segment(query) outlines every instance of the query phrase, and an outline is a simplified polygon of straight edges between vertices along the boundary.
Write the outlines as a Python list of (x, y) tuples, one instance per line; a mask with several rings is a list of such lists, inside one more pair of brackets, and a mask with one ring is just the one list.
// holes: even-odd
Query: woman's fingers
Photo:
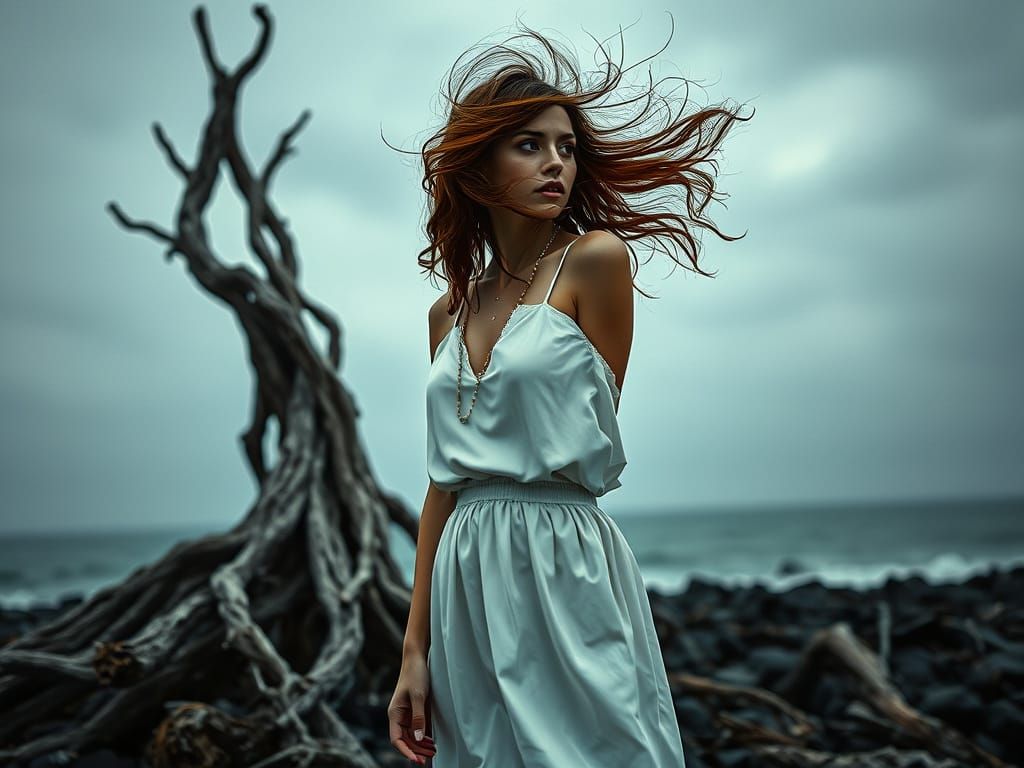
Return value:
[(426, 734), (421, 741), (416, 742), (411, 728), (403, 725), (395, 720), (389, 720), (390, 742), (404, 757), (419, 763), (418, 756), (427, 757), (432, 757), (437, 753), (433, 738)]
[(403, 737), (408, 745), (415, 751), (420, 752), (427, 753), (431, 756), (436, 750), (436, 746), (432, 737), (425, 734), (421, 741), (416, 741), (412, 732), (408, 729), (403, 729)]
[(413, 733), (414, 740), (422, 739), (426, 734), (426, 728), (425, 705), (426, 693), (414, 692), (410, 696), (412, 707), (412, 719), (411, 726)]
[(406, 730), (399, 721), (389, 715), (389, 736), (391, 744), (405, 757), (416, 762), (416, 755), (406, 743)]
[(427, 692), (410, 691), (408, 687), (400, 685), (388, 709), (390, 743), (406, 758), (417, 764), (425, 764), (427, 759), (435, 756), (436, 748), (432, 737), (427, 734), (430, 729), (430, 716)]
[(436, 747), (433, 740), (429, 735), (425, 735), (421, 741), (416, 741), (411, 730), (407, 728), (403, 728), (403, 737), (407, 745), (417, 754), (425, 758), (434, 757), (436, 753)]

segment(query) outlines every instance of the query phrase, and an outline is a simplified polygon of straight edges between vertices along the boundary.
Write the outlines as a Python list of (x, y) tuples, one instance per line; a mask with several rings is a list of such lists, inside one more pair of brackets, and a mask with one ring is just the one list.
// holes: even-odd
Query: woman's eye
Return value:
[[(569, 154), (575, 154), (575, 150), (576, 148), (574, 144), (569, 143), (564, 145), (563, 144), (563, 148), (567, 148), (570, 150)], [(518, 146), (523, 147), (527, 145), (537, 145), (537, 142), (534, 140), (528, 140), (523, 142)]]

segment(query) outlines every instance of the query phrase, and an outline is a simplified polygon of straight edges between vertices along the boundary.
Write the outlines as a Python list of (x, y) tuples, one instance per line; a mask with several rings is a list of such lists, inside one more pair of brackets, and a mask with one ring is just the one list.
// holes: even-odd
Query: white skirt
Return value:
[(496, 476), (462, 489), (439, 540), (431, 580), (428, 715), (437, 755), (427, 763), (435, 768), (625, 768), (685, 768), (681, 737), (649, 601), (637, 561), (621, 531), (588, 490), (576, 484), (550, 481), (523, 483)]

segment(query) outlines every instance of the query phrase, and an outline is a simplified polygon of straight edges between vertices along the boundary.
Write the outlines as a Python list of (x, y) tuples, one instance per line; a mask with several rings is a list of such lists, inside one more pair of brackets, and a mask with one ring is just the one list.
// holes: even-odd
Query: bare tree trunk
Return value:
[[(271, 181), (311, 113), (304, 111), (284, 133), (262, 169), (252, 169), (239, 144), (237, 108), (241, 87), (268, 51), (272, 22), (266, 7), (254, 7), (262, 31), (252, 53), (231, 73), (217, 60), (202, 7), (192, 17), (212, 81), (213, 106), (194, 165), (187, 167), (157, 124), (153, 134), (184, 184), (175, 230), (131, 219), (113, 202), (107, 208), (126, 230), (146, 232), (167, 245), (166, 259), (178, 254), (201, 288), (232, 309), (246, 338), (256, 383), (251, 423), (241, 440), (259, 487), (258, 499), (239, 524), (226, 533), (177, 544), (165, 556), (0, 650), (0, 762), (19, 762), (46, 755), (58, 762), (104, 745), (147, 744), (155, 766), (210, 765), (268, 766), (290, 764), (349, 766), (377, 765), (331, 704), (356, 693), (385, 693), (396, 677), (411, 592), (387, 549), (389, 523), (395, 522), (415, 538), (417, 523), (412, 513), (377, 486), (355, 425), (359, 410), (338, 378), (341, 353), (339, 323), (300, 291), (293, 236), (267, 196)], [(265, 273), (223, 263), (210, 244), (203, 217), (224, 163), (248, 210), (249, 246)], [(269, 420), (278, 422), (278, 461), (269, 467), (264, 454)], [(304, 311), (328, 334), (326, 353), (318, 348), (302, 321)]]

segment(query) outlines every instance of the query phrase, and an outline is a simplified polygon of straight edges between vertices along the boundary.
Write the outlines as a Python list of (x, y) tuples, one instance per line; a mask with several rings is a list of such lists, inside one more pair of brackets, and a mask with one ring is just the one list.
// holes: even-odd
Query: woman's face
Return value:
[[(491, 150), (487, 167), (488, 179), (498, 188), (510, 183), (507, 195), (510, 203), (514, 203), (527, 210), (535, 211), (538, 218), (556, 218), (567, 204), (577, 172), (575, 153), (576, 141), (568, 114), (562, 106), (553, 105), (513, 132), (496, 140)], [(561, 183), (562, 189), (556, 194), (545, 194), (540, 191), (541, 186), (552, 181)]]

